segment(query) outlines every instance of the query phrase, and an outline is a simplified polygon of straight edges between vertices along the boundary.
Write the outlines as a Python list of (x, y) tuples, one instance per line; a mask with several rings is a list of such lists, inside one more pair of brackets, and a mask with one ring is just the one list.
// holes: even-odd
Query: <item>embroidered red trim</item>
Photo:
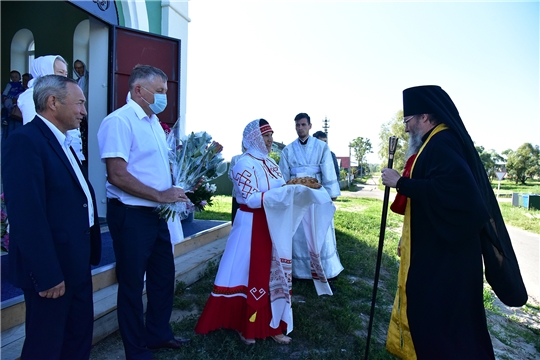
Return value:
[(234, 287), (223, 287), (215, 285), (213, 287), (213, 291), (211, 291), (215, 294), (223, 295), (227, 295), (242, 294), (247, 295), (247, 287), (242, 285), (241, 285)]
[(273, 131), (269, 124), (265, 124), (265, 125), (260, 126), (260, 131), (262, 136), (263, 135), (269, 132), (273, 132)]

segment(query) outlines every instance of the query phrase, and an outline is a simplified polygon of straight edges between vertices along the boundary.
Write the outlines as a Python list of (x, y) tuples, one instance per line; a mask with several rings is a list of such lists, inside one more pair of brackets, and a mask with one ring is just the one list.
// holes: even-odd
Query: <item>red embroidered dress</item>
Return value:
[(285, 183), (277, 164), (268, 157), (261, 134), (264, 128), (258, 126), (258, 120), (249, 124), (244, 133), (244, 145), (247, 149), (231, 171), (237, 201), (240, 205), (217, 273), (212, 292), (195, 329), (196, 333), (203, 334), (221, 328), (237, 330), (247, 339), (263, 338), (285, 333), (288, 325), (282, 321), (276, 329), (270, 326), (272, 315), (269, 292), (270, 270), (272, 255), (272, 245), (262, 201), (264, 192), (281, 186)]

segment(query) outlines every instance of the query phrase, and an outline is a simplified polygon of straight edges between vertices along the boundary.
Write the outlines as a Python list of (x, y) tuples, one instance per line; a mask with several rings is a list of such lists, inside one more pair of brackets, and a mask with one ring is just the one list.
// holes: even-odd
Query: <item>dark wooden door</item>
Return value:
[(141, 64), (154, 66), (164, 71), (168, 77), (167, 108), (159, 116), (160, 120), (171, 125), (177, 121), (179, 112), (180, 78), (180, 55), (181, 47), (180, 40), (163, 36), (117, 26), (114, 26), (111, 32), (111, 47), (112, 51), (110, 67), (111, 71), (109, 83), (109, 113), (119, 108), (125, 104), (128, 91), (128, 82), (131, 71), (136, 64)]

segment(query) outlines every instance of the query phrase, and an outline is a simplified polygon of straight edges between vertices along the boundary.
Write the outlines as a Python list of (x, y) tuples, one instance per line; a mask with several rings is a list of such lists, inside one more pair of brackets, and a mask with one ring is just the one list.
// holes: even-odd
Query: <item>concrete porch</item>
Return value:
[[(203, 274), (208, 262), (219, 259), (223, 252), (231, 227), (231, 222), (215, 221), (207, 221), (197, 224), (198, 220), (194, 220), (194, 225), (199, 225), (197, 231), (191, 235), (186, 235), (184, 241), (174, 245), (175, 267), (175, 273), (176, 281), (189, 285), (197, 281)], [(97, 343), (118, 329), (116, 310), (116, 298), (117, 286), (115, 268), (115, 262), (95, 269), (92, 272), (94, 307), (94, 321), (93, 344)], [(19, 359), (25, 336), (25, 306), (23, 294), (1, 302), (1, 357), (6, 360)], [(144, 304), (146, 305), (146, 295), (145, 290), (142, 295)], [(107, 227), (103, 227), (101, 232), (108, 231)]]

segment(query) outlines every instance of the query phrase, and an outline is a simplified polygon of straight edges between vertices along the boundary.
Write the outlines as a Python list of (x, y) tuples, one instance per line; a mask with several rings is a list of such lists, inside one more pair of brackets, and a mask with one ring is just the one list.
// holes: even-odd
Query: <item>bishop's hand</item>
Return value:
[(401, 176), (396, 170), (387, 168), (384, 168), (382, 171), (381, 178), (383, 185), (395, 188), (399, 179), (401, 178)]

